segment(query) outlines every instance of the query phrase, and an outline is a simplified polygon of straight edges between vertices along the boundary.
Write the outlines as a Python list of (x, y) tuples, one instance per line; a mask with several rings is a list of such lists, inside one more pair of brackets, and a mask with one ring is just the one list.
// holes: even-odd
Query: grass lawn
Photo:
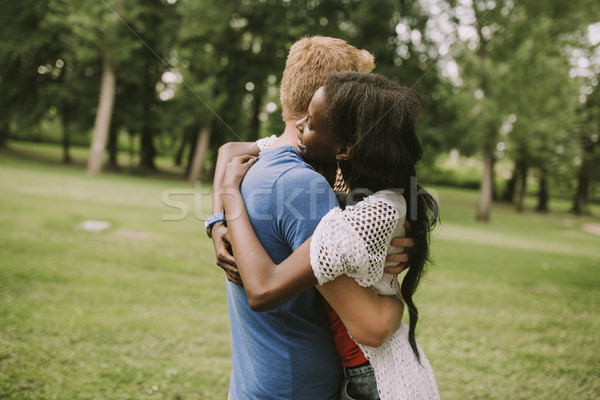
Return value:
[[(209, 187), (195, 187), (168, 179), (107, 174), (89, 178), (82, 169), (24, 159), (5, 152), (0, 155), (0, 399), (226, 399), (230, 367), (230, 340), (223, 272), (213, 262), (212, 243), (204, 236), (202, 218), (210, 212)], [(474, 222), (477, 192), (439, 187), (438, 192), (443, 222), (433, 237), (434, 262), (416, 298), (422, 316), (417, 335), (434, 368), (443, 399), (598, 399), (600, 390), (600, 238), (582, 230), (586, 224), (600, 224), (600, 217), (575, 217), (566, 213), (567, 203), (551, 202), (552, 214), (516, 213), (510, 206), (496, 205), (489, 225)], [(81, 224), (87, 220), (108, 221), (110, 228), (97, 232), (85, 231)]]

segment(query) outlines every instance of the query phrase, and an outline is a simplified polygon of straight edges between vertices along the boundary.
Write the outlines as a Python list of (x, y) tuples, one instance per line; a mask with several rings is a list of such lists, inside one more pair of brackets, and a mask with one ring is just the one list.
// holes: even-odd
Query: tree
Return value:
[(88, 174), (96, 174), (101, 171), (106, 144), (108, 137), (113, 109), (116, 81), (111, 52), (111, 50), (108, 46), (105, 50), (102, 71), (102, 78), (100, 92), (98, 109), (95, 120), (88, 164), (87, 169)]
[[(130, 102), (143, 110), (136, 115), (142, 123), (142, 164), (151, 168), (153, 164), (153, 148), (152, 137), (156, 120), (153, 116), (156, 100), (156, 84), (162, 74), (160, 57), (155, 53), (168, 49), (176, 32), (177, 18), (172, 18), (172, 6), (159, 0), (148, 2), (126, 2), (114, 0), (104, 2), (51, 0), (51, 21), (47, 24), (62, 32), (57, 41), (62, 43), (63, 62), (78, 73), (68, 74), (62, 82), (59, 101), (61, 113), (67, 123), (73, 114), (73, 102), (68, 92), (77, 93), (84, 76), (88, 77), (88, 71), (101, 70), (100, 86), (87, 170), (91, 174), (97, 174), (101, 170), (110, 129), (125, 125), (131, 120), (126, 116), (118, 116), (113, 124), (115, 99), (122, 93), (122, 88), (127, 85), (137, 96), (136, 100), (129, 96)], [(169, 21), (169, 26), (165, 27), (164, 21)], [(68, 131), (68, 122), (64, 128)], [(114, 153), (111, 158), (114, 164)]]
[[(229, 23), (235, 4), (230, 1), (224, 2), (217, 7), (206, 1), (182, 1), (180, 5), (182, 17), (180, 33), (177, 49), (177, 68), (175, 72), (181, 75), (183, 84), (178, 87), (173, 100), (181, 116), (181, 128), (183, 132), (190, 132), (192, 148), (187, 169), (188, 180), (194, 182), (199, 179), (204, 161), (213, 131), (213, 120), (216, 119), (225, 126), (230, 126), (222, 117), (221, 106), (228, 97), (226, 93), (221, 92), (218, 83), (225, 84), (217, 79), (221, 71), (229, 62), (228, 54), (229, 48), (237, 43), (237, 38), (231, 34)], [(230, 107), (236, 110), (239, 103), (231, 102)], [(199, 19), (206, 22), (198, 25)]]
[(53, 66), (56, 59), (51, 53), (53, 49), (47, 45), (52, 42), (52, 33), (42, 27), (42, 22), (48, 12), (48, 1), (25, 0), (18, 2), (4, 2), (0, 19), (0, 35), (3, 39), (0, 43), (0, 90), (2, 94), (0, 98), (0, 147), (5, 147), (13, 125), (18, 124), (22, 128), (33, 126), (41, 120), (48, 108), (48, 103), (40, 101), (40, 95), (44, 87), (51, 78), (46, 69), (48, 65)]
[[(174, 48), (181, 19), (177, 9), (179, 4), (172, 4), (159, 0), (151, 1), (127, 2), (124, 12), (125, 20), (129, 27), (129, 38), (139, 43), (130, 53), (127, 65), (122, 74), (122, 81), (129, 83), (129, 88), (133, 89), (133, 93), (122, 93), (127, 98), (136, 98), (133, 104), (139, 109), (134, 113), (139, 119), (140, 147), (140, 167), (145, 170), (156, 170), (154, 160), (156, 153), (154, 138), (159, 132), (161, 125), (157, 117), (160, 109), (163, 104), (158, 97), (157, 85), (162, 82), (162, 75), (172, 69), (169, 61)], [(121, 118), (124, 126), (128, 128), (128, 116), (124, 114)]]
[(118, 62), (123, 50), (119, 37), (121, 26), (119, 14), (122, 8), (122, 0), (117, 0), (102, 4), (92, 4), (85, 2), (78, 4), (71, 3), (65, 4), (65, 12), (73, 24), (73, 32), (80, 44), (79, 51), (83, 51), (84, 57), (96, 58), (100, 55), (102, 62), (102, 70), (98, 106), (93, 130), (87, 169), (87, 174), (98, 174), (101, 170), (112, 117), (116, 84), (115, 66)]
[(574, 214), (579, 215), (586, 213), (587, 204), (589, 203), (589, 189), (592, 182), (600, 180), (600, 173), (598, 167), (600, 164), (600, 92), (597, 88), (598, 77), (596, 77), (591, 80), (596, 83), (594, 90), (586, 97), (579, 114), (581, 118), (580, 123), (575, 132), (575, 137), (579, 141), (580, 151), (578, 159), (579, 163), (576, 176), (577, 182), (576, 189), (573, 198), (571, 210)]
[[(548, 197), (547, 179), (553, 168), (551, 160), (555, 157), (557, 143), (566, 137), (575, 98), (567, 61), (561, 51), (568, 42), (569, 35), (581, 29), (590, 17), (581, 11), (583, 2), (576, 4), (555, 1), (542, 3), (533, 1), (511, 2), (494, 2), (474, 1), (470, 9), (460, 4), (452, 9), (460, 28), (472, 32), (465, 45), (455, 44), (455, 58), (461, 67), (461, 82), (457, 86), (457, 94), (466, 109), (464, 125), (469, 133), (479, 143), (483, 166), (477, 220), (489, 221), (492, 200), (494, 155), (498, 148), (505, 149), (507, 142), (511, 145), (508, 154), (515, 156), (516, 171), (521, 175), (521, 200), (525, 195), (527, 170), (533, 166), (539, 171), (541, 182), (539, 210), (543, 210)], [(509, 138), (499, 139), (499, 133), (504, 130), (505, 135), (510, 131)], [(534, 17), (537, 23), (530, 23)], [(497, 146), (500, 139), (502, 146)], [(512, 198), (512, 192), (507, 197)]]
[[(214, 112), (190, 111), (196, 118), (185, 123), (189, 126), (196, 126), (201, 133), (196, 138), (205, 138), (211, 131), (209, 147), (196, 140), (196, 149), (210, 149), (213, 154), (221, 143), (231, 140), (256, 140), (267, 125), (272, 133), (277, 133), (283, 126), (278, 113), (265, 113), (265, 106), (268, 101), (277, 103), (276, 88), (284, 67), (287, 51), (295, 41), (306, 35), (326, 35), (339, 37), (374, 53), (378, 72), (383, 73), (405, 84), (415, 84), (428, 66), (417, 57), (423, 49), (414, 49), (414, 58), (404, 58), (405, 65), (399, 68), (400, 58), (397, 54), (396, 26), (402, 14), (396, 1), (386, 0), (370, 2), (351, 2), (340, 0), (325, 2), (279, 0), (254, 2), (223, 2), (216, 8), (205, 2), (181, 2), (184, 18), (177, 59), (186, 61), (180, 70), (187, 85), (179, 89), (174, 100), (180, 103), (185, 96), (189, 97), (187, 103), (196, 107), (203, 106), (195, 96), (186, 94), (186, 89), (189, 85)], [(436, 74), (428, 74), (421, 83), (436, 81)], [(409, 7), (412, 13), (423, 15), (422, 9)], [(197, 23), (201, 11), (204, 23), (201, 27)], [(424, 26), (427, 18), (414, 18)], [(201, 174), (197, 171), (193, 171), (192, 181)], [(212, 129), (205, 129), (209, 121)], [(195, 161), (196, 166), (204, 164)]]
[(549, 177), (554, 171), (561, 158), (560, 154), (567, 145), (569, 138), (568, 129), (573, 123), (574, 108), (577, 90), (569, 76), (569, 62), (561, 53), (561, 48), (565, 45), (557, 38), (552, 41), (552, 22), (549, 17), (541, 15), (534, 27), (521, 27), (520, 31), (527, 30), (527, 36), (514, 44), (513, 58), (518, 65), (527, 66), (521, 73), (507, 76), (507, 85), (516, 89), (504, 95), (513, 97), (511, 109), (516, 119), (511, 132), (507, 136), (506, 141), (510, 147), (520, 174), (521, 188), (517, 209), (522, 212), (529, 168), (536, 168), (539, 180), (538, 203), (536, 210), (543, 212), (548, 211), (549, 187)]
[[(507, 116), (500, 112), (499, 102), (498, 83), (501, 79), (503, 65), (499, 56), (502, 51), (501, 40), (496, 40), (500, 32), (507, 23), (507, 18), (502, 11), (503, 7), (501, 3), (480, 1), (473, 1), (469, 7), (461, 4), (454, 5), (449, 2), (446, 6), (452, 13), (457, 39), (454, 43), (454, 58), (461, 67), (460, 76), (457, 80), (454, 92), (460, 105), (463, 122), (459, 123), (461, 135), (465, 133), (471, 138), (465, 143), (477, 145), (482, 158), (482, 173), (476, 220), (484, 222), (489, 221), (493, 196), (494, 178), (493, 170), (496, 141), (501, 122)], [(462, 37), (458, 34), (459, 30), (468, 31)]]

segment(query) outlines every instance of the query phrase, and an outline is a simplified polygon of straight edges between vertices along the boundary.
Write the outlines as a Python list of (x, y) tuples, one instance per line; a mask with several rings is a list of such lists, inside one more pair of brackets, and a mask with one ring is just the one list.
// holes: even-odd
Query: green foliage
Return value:
[(19, 2), (3, 2), (3, 11), (0, 17), (0, 35), (3, 39), (0, 43), (0, 90), (2, 94), (0, 98), (0, 136), (4, 136), (11, 128), (11, 124), (18, 124), (28, 126), (35, 125), (43, 116), (47, 108), (38, 101), (41, 89), (46, 85), (46, 80), (40, 72), (42, 67), (52, 60), (52, 32), (42, 28), (42, 22), (48, 8), (48, 1), (26, 1)]
[[(545, 2), (489, 2), (479, 1), (469, 7), (460, 4), (448, 7), (456, 18), (457, 30), (463, 28), (463, 37), (454, 43), (453, 55), (460, 68), (460, 82), (454, 82), (453, 92), (445, 98), (457, 118), (449, 124), (449, 134), (444, 141), (469, 156), (487, 145), (496, 150), (496, 158), (510, 158), (524, 174), (532, 167), (535, 174), (550, 181), (550, 187), (573, 191), (576, 175), (572, 165), (580, 146), (572, 131), (580, 117), (576, 112), (580, 82), (573, 78), (569, 48), (581, 45), (580, 37), (586, 33), (587, 25), (594, 22), (596, 13), (582, 13), (581, 6), (557, 1)], [(598, 6), (582, 2), (598, 11)]]
[[(595, 48), (581, 39), (600, 11), (594, 0), (562, 1), (475, 1), (472, 7), (465, 3), (438, 0), (433, 2), (276, 0), (236, 1), (182, 0), (122, 1), (29, 0), (7, 3), (0, 19), (3, 40), (0, 47), (0, 147), (9, 133), (19, 139), (49, 137), (37, 133), (60, 122), (62, 130), (49, 136), (66, 144), (87, 142), (95, 118), (103, 59), (109, 57), (114, 64), (117, 78), (115, 103), (111, 129), (113, 140), (118, 131), (142, 142), (136, 145), (150, 168), (156, 154), (177, 153), (180, 161), (189, 150), (201, 126), (213, 126), (208, 161), (214, 160), (218, 146), (230, 140), (254, 140), (260, 136), (280, 133), (283, 127), (278, 98), (278, 87), (289, 47), (305, 35), (327, 35), (339, 37), (376, 55), (376, 71), (420, 92), (426, 105), (419, 131), (426, 149), (421, 168), (433, 167), (439, 154), (456, 148), (466, 156), (478, 156), (485, 138), (491, 138), (499, 156), (517, 163), (525, 161), (535, 174), (542, 170), (552, 178), (550, 186), (572, 191), (576, 188), (576, 170), (584, 153), (579, 134), (598, 105), (588, 101), (585, 112), (580, 111), (580, 90), (595, 86), (571, 76), (571, 55), (574, 48), (592, 61)], [(458, 65), (459, 78), (448, 79), (448, 62)]]

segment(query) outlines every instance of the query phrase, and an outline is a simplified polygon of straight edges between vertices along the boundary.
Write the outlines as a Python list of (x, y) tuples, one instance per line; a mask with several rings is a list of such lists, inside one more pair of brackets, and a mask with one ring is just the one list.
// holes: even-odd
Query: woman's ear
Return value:
[(353, 146), (349, 144), (345, 144), (340, 146), (336, 155), (336, 159), (339, 161), (340, 160), (348, 160), (352, 158), (353, 156)]

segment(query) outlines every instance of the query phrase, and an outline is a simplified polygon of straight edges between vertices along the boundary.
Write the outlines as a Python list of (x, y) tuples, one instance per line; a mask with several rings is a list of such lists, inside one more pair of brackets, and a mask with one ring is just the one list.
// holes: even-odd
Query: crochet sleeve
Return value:
[(277, 140), (277, 136), (276, 135), (272, 135), (272, 136), (260, 139), (255, 142), (259, 149), (259, 151), (263, 151), (267, 149)]
[(311, 263), (315, 276), (320, 284), (330, 281), (341, 275), (346, 275), (355, 279), (361, 286), (369, 287), (382, 278), (385, 261), (388, 246), (395, 228), (399, 222), (403, 222), (406, 208), (403, 197), (390, 192), (383, 195), (379, 192), (362, 201), (353, 207), (348, 207), (344, 210), (337, 208), (333, 209), (321, 220), (312, 237), (310, 253)]

